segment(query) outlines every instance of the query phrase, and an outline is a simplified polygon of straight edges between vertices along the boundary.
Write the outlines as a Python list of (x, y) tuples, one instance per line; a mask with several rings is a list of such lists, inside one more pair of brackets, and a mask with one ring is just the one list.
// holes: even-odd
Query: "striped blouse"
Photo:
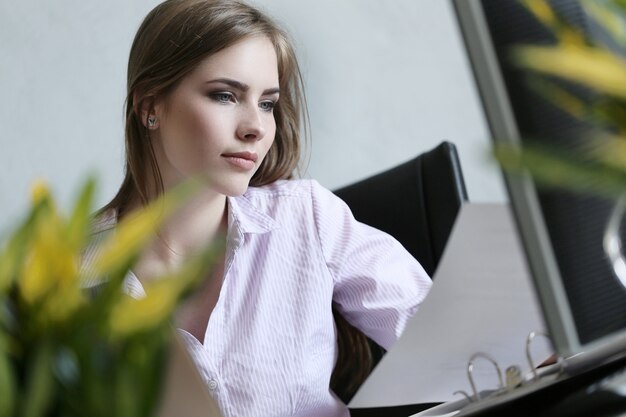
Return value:
[[(179, 329), (208, 389), (219, 405), (225, 417), (349, 417), (348, 409), (328, 387), (337, 355), (336, 331), (331, 307), (333, 302), (346, 319), (383, 347), (390, 348), (400, 335), (407, 321), (416, 311), (431, 286), (431, 280), (416, 260), (392, 237), (355, 220), (346, 204), (332, 193), (311, 180), (277, 181), (265, 187), (250, 187), (242, 197), (228, 197), (228, 227), (226, 260), (223, 283), (218, 301), (211, 315), (202, 344), (186, 331)], [(138, 279), (131, 272), (125, 281), (130, 295), (140, 297), (145, 293)], [(88, 251), (85, 255), (89, 258), (94, 255)]]

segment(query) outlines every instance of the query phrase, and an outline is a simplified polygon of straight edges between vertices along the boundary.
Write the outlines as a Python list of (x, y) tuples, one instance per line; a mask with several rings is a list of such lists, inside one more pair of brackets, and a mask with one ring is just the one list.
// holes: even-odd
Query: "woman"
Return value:
[(304, 110), (300, 73), (292, 46), (283, 32), (266, 16), (246, 4), (230, 0), (167, 0), (149, 13), (139, 29), (130, 52), (126, 114), (126, 176), (117, 195), (102, 211), (103, 218), (113, 223), (188, 177), (202, 174), (207, 180), (202, 192), (171, 218), (159, 232), (159, 237), (145, 252), (127, 279), (129, 292), (141, 296), (143, 284), (180, 264), (182, 260), (224, 232), (228, 242), (219, 267), (180, 310), (176, 322), (204, 380), (226, 416), (348, 416), (347, 407), (330, 391), (329, 382), (338, 351), (332, 308), (386, 349), (394, 343), (430, 287), (430, 279), (418, 263), (390, 236), (355, 221), (345, 203), (313, 181), (291, 179), (300, 160), (300, 133)]

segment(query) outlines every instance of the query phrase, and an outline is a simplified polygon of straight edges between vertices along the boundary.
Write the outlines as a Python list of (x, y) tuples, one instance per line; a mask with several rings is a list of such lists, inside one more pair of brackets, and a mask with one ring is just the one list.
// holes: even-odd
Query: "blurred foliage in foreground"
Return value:
[[(496, 157), (505, 169), (517, 172), (525, 171), (542, 184), (563, 187), (607, 197), (618, 197), (626, 195), (626, 58), (626, 0), (580, 0), (585, 12), (601, 26), (611, 40), (611, 46), (588, 39), (583, 33), (558, 16), (545, 0), (518, 0), (541, 22), (554, 33), (557, 39), (555, 45), (520, 45), (513, 50), (513, 61), (521, 68), (536, 75), (534, 86), (539, 93), (563, 110), (575, 117), (590, 122), (601, 132), (588, 139), (590, 144), (585, 153), (557, 149), (537, 142), (519, 147), (499, 144), (495, 150)], [(589, 101), (551, 81), (555, 79), (565, 80), (597, 93), (602, 99)]]
[(124, 293), (124, 278), (160, 225), (178, 206), (192, 195), (196, 186), (188, 183), (173, 190), (144, 208), (125, 217), (101, 242), (97, 256), (89, 269), (81, 268), (81, 258), (92, 236), (92, 203), (95, 185), (90, 179), (82, 188), (69, 217), (62, 215), (45, 185), (38, 183), (33, 189), (33, 203), (24, 220), (0, 245), (0, 417), (87, 416), (145, 417), (151, 415), (158, 401), (166, 356), (172, 334), (170, 323), (176, 305), (212, 264), (214, 248), (209, 247), (201, 256), (195, 257), (174, 274), (156, 280), (145, 288), (147, 297), (135, 300)]

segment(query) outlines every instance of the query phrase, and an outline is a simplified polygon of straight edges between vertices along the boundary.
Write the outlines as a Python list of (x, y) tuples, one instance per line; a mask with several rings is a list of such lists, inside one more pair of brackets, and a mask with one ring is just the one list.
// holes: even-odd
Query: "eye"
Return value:
[(259, 103), (259, 108), (260, 106), (261, 110), (268, 112), (272, 112), (276, 105), (276, 101), (268, 100), (267, 100)]
[(235, 97), (232, 93), (228, 92), (216, 92), (210, 94), (211, 99), (219, 103), (228, 103), (233, 102), (235, 101)]

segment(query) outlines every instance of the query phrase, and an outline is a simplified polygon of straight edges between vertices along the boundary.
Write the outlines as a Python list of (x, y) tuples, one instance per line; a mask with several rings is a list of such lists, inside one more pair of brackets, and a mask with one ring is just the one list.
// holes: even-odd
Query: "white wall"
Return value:
[[(505, 197), (499, 174), (487, 160), (487, 132), (450, 3), (444, 0), (397, 0), (386, 2), (375, 0), (256, 0), (258, 4), (281, 22), (295, 40), (306, 82), (312, 130), (312, 152), (307, 174), (332, 189), (392, 166), (434, 146), (444, 139), (457, 143), (470, 197), (473, 201), (503, 201)], [(0, 164), (0, 233), (6, 229), (27, 204), (29, 185), (35, 177), (46, 177), (63, 203), (69, 200), (84, 177), (91, 171), (98, 175), (100, 187), (99, 202), (103, 203), (115, 192), (122, 177), (123, 145), (123, 108), (126, 62), (131, 40), (142, 18), (159, 1), (147, 0), (57, 0), (53, 2), (23, 0), (0, 3)]]

